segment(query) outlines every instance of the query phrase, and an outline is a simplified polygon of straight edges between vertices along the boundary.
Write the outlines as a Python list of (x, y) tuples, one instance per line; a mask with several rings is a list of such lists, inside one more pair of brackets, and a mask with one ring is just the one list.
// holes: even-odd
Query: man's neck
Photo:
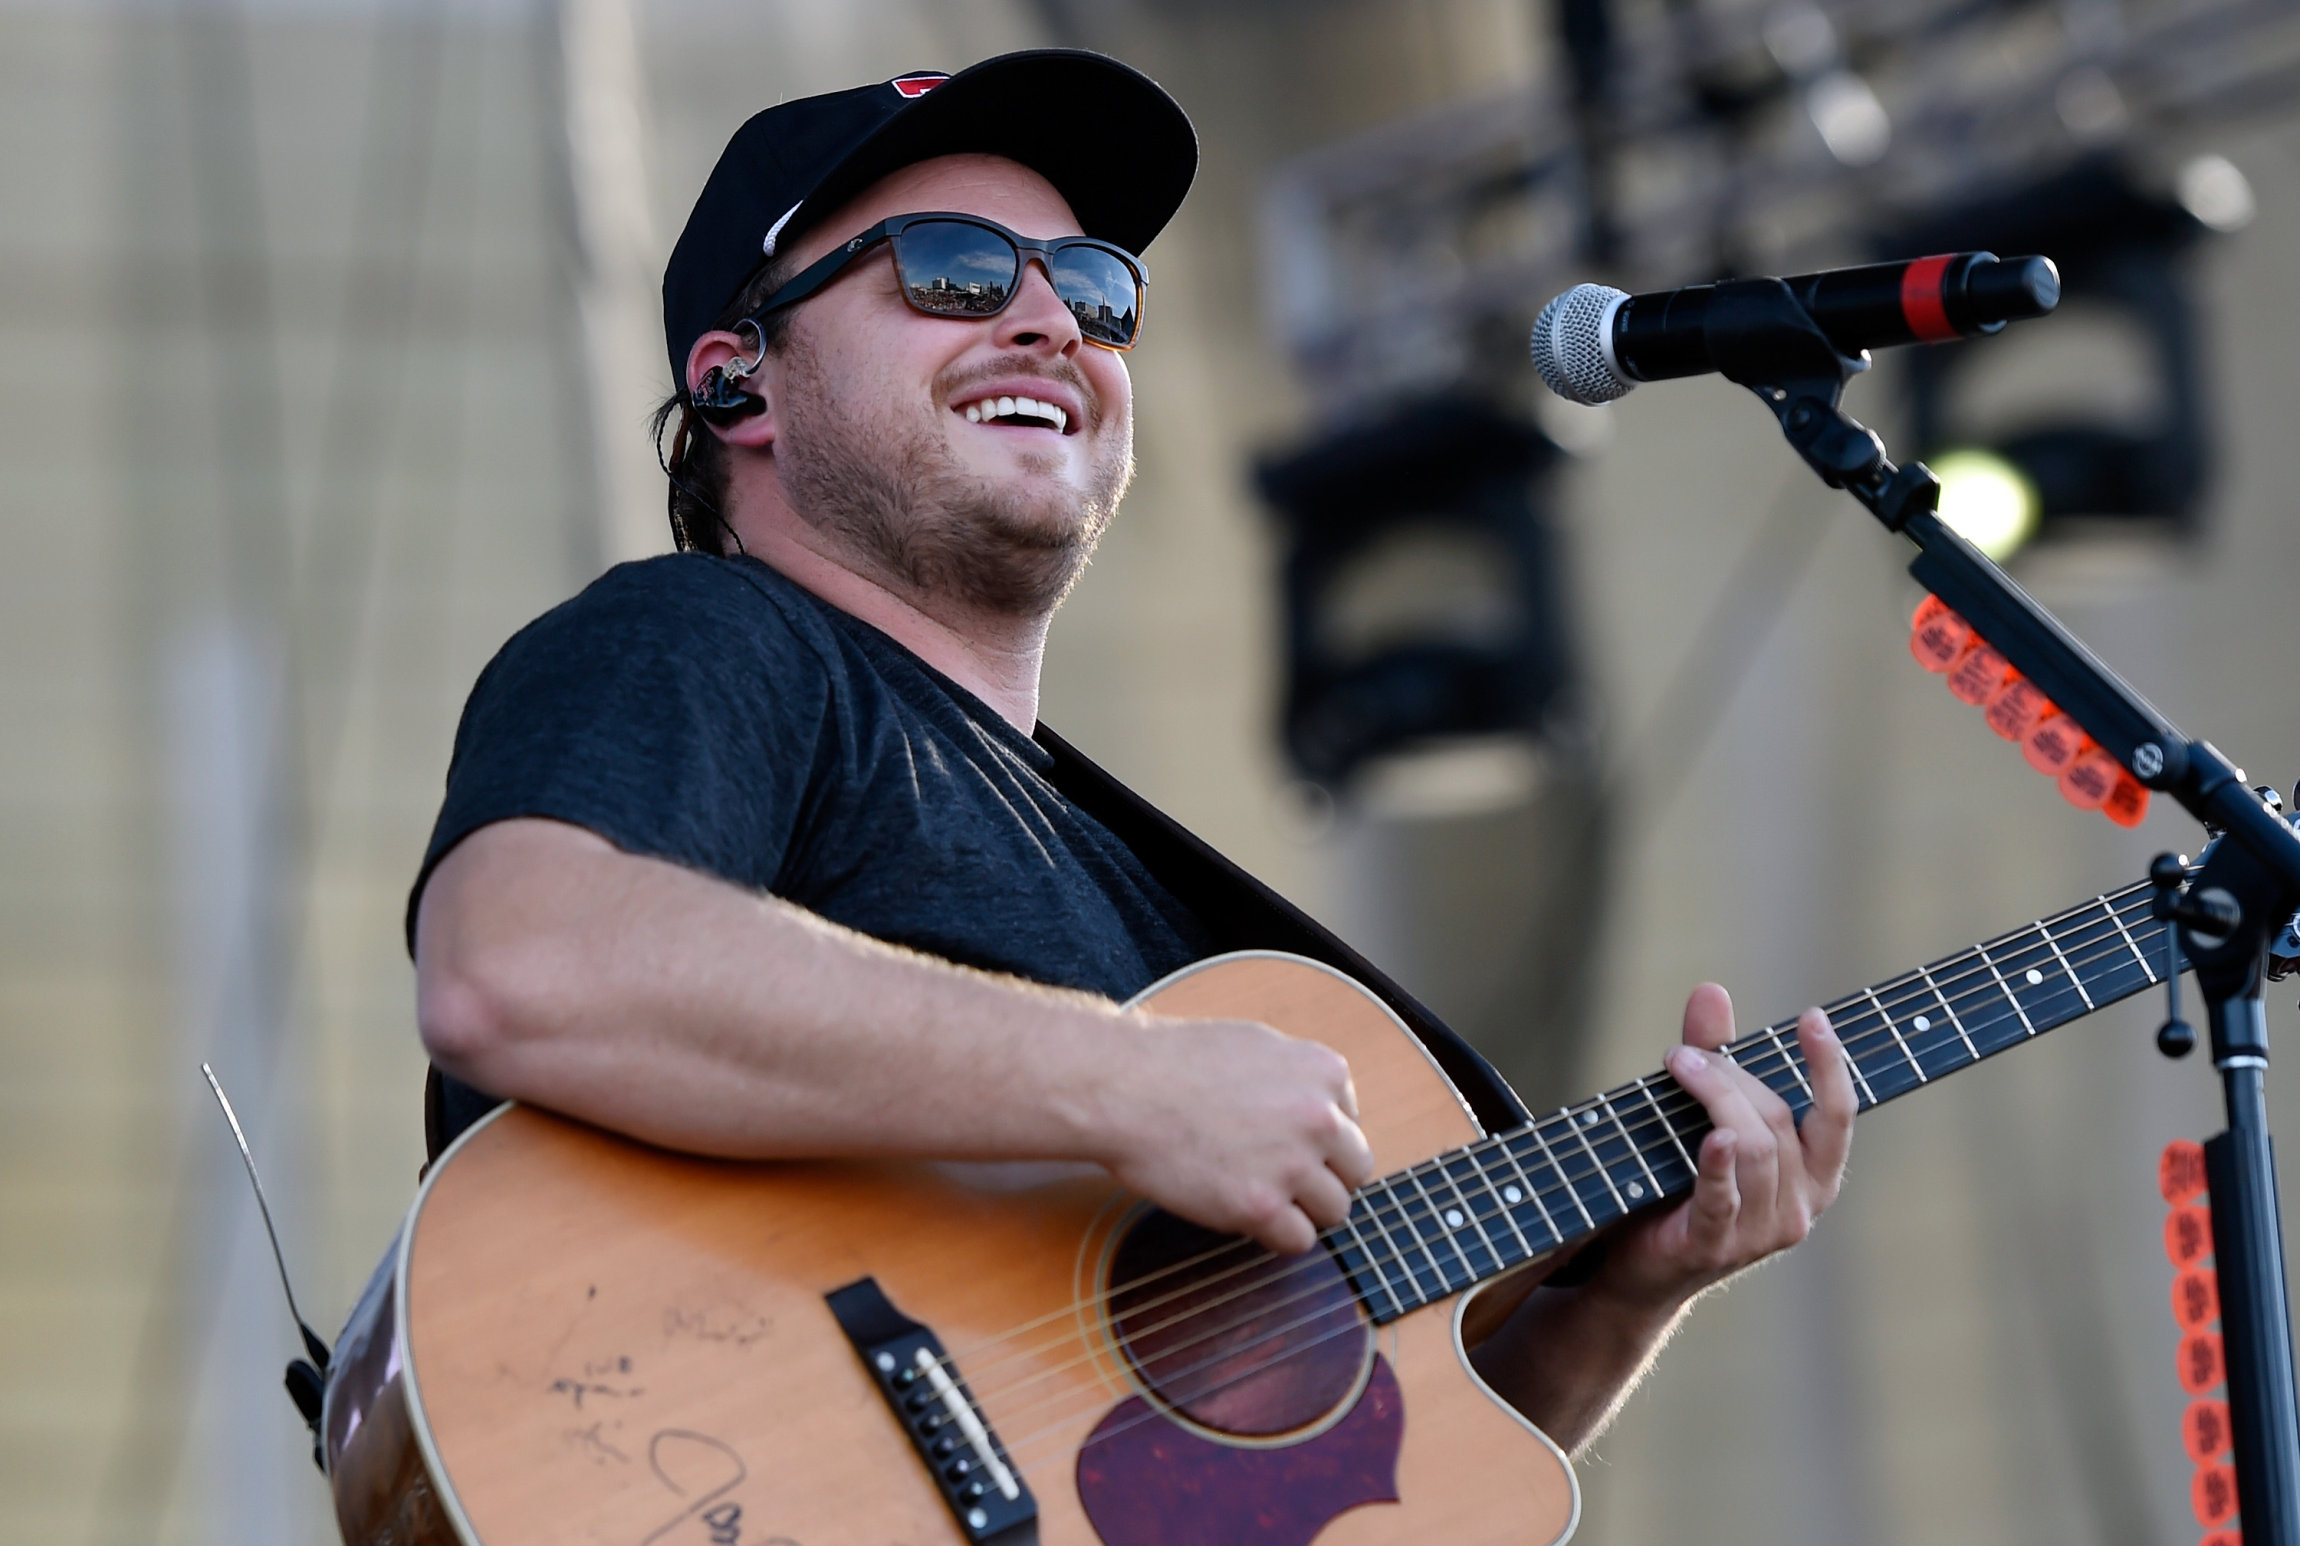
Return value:
[(878, 629), (975, 695), (1026, 736), (1037, 724), (1040, 672), (1050, 616), (1022, 618), (988, 613), (937, 597), (906, 595), (790, 531), (747, 529), (742, 537), (748, 552), (826, 602)]

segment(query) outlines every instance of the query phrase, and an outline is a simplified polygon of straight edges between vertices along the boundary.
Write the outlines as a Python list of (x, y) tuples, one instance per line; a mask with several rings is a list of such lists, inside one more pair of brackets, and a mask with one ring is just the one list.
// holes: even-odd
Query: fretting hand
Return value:
[(1805, 1011), (1797, 1031), (1815, 1101), (1800, 1127), (1779, 1095), (1717, 1052), (1734, 1038), (1733, 1006), (1724, 988), (1704, 983), (1688, 997), (1681, 1044), (1665, 1059), (1671, 1076), (1703, 1106), (1713, 1129), (1701, 1144), (1695, 1190), (1689, 1199), (1633, 1222), (1612, 1237), (1606, 1260), (1591, 1287), (1634, 1304), (1659, 1308), (1681, 1304), (1717, 1282), (1803, 1239), (1837, 1194), (1846, 1165), (1856, 1100), (1843, 1048), (1820, 1009)]

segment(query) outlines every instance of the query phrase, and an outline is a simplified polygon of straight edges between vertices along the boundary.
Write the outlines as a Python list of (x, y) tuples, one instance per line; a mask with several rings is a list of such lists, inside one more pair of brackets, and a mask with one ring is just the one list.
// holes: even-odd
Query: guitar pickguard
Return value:
[(1376, 1353), (1366, 1384), (1348, 1414), (1307, 1439), (1288, 1445), (1231, 1445), (1173, 1421), (1139, 1394), (1112, 1408), (1081, 1448), (1075, 1472), (1080, 1503), (1104, 1546), (1174, 1546), (1211, 1541), (1253, 1541), (1262, 1546), (1308, 1546), (1339, 1514), (1369, 1503), (1398, 1502), (1397, 1467), (1404, 1430), (1403, 1395), (1387, 1359)]

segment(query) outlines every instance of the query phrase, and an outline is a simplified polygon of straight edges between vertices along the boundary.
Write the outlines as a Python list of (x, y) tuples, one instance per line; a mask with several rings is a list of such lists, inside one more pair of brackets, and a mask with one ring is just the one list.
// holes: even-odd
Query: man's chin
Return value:
[(1042, 500), (1061, 495), (1083, 500), (1086, 469), (1080, 464), (1084, 459), (1062, 441), (1040, 447), (1025, 442), (1023, 437), (1040, 438), (1037, 432), (997, 432), (1018, 442), (1011, 446), (981, 443), (980, 432), (966, 438), (974, 442), (953, 447), (953, 464), (1003, 497)]

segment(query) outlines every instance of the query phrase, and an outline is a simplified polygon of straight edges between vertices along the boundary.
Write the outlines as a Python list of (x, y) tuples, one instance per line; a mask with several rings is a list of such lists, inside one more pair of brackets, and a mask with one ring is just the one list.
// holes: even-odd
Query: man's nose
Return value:
[(1014, 300), (996, 317), (996, 343), (1003, 348), (1041, 348), (1068, 358), (1083, 346), (1083, 337), (1076, 318), (1056, 293), (1042, 261), (1033, 256), (1025, 265)]

